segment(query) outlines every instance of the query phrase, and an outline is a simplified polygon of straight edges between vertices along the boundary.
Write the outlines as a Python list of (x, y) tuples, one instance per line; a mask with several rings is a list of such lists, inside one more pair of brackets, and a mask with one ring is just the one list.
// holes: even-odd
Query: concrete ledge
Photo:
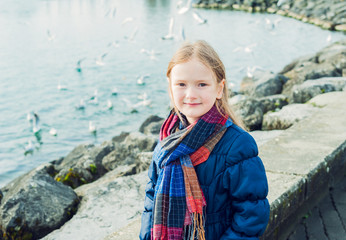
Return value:
[[(346, 172), (346, 91), (342, 92), (333, 92), (320, 95), (310, 100), (307, 104), (311, 104), (320, 109), (316, 113), (305, 119), (259, 146), (260, 155), (266, 168), (269, 185), (269, 193), (268, 198), (271, 205), (271, 211), (269, 223), (266, 232), (260, 239), (284, 239), (289, 232), (293, 222), (298, 220), (299, 215), (302, 210), (308, 208), (325, 193), (328, 187), (332, 185), (339, 175), (343, 176)], [(140, 224), (140, 218), (136, 218), (132, 223), (127, 226), (108, 236), (106, 240), (127, 240), (138, 239)]]
[(292, 225), (292, 221), (297, 221), (302, 210), (307, 208), (310, 202), (316, 201), (325, 192), (328, 187), (332, 185), (337, 177), (346, 173), (346, 92), (332, 92), (334, 93), (323, 94), (311, 99), (308, 103), (320, 108), (317, 112), (310, 117), (299, 122), (276, 138), (259, 147), (261, 157), (268, 173), (269, 189), (269, 193), (268, 198), (271, 205), (271, 211), (270, 220), (266, 231), (264, 235), (261, 239), (286, 239), (286, 234), (290, 231), (289, 226)]

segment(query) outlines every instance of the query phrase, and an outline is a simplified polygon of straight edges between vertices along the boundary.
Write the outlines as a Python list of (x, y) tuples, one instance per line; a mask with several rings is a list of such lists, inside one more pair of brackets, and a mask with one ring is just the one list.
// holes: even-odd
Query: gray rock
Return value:
[(346, 78), (342, 77), (338, 77), (334, 78), (324, 78), (313, 80), (309, 80), (300, 85), (297, 85), (293, 87), (292, 91), (293, 101), (296, 103), (304, 103), (306, 102), (315, 96), (324, 93), (335, 91), (342, 91), (343, 88), (346, 84)]
[(258, 101), (252, 98), (248, 98), (244, 100), (239, 102), (234, 105), (233, 106), (234, 112), (235, 110), (236, 115), (241, 116), (242, 119), (244, 123), (251, 131), (261, 129), (262, 122), (263, 116), (263, 105)]
[(115, 144), (114, 150), (105, 157), (104, 157), (102, 161), (102, 166), (103, 164), (104, 168), (110, 171), (122, 165), (127, 165), (134, 164), (136, 159), (139, 152), (138, 148), (133, 148), (129, 149), (126, 145), (122, 143), (117, 143), (119, 144)]
[(101, 178), (92, 183), (86, 184), (75, 189), (77, 193), (82, 199), (78, 211), (71, 220), (59, 229), (54, 231), (42, 239), (44, 240), (67, 239), (103, 239), (110, 234), (125, 226), (138, 216), (139, 218), (143, 210), (143, 204), (146, 184), (149, 180), (146, 171), (139, 174), (128, 176), (118, 177), (118, 173), (116, 169), (107, 173)]
[(323, 77), (334, 77), (341, 76), (337, 69), (336, 68), (332, 63), (327, 62), (323, 62), (323, 63), (311, 65), (310, 67), (304, 69), (305, 74), (304, 75), (305, 80), (322, 78)]
[(280, 109), (284, 106), (288, 104), (288, 100), (287, 96), (280, 94), (276, 94), (278, 95), (273, 95), (265, 97), (258, 99), (258, 100), (263, 106), (263, 112), (264, 114), (270, 111), (272, 111)]
[(37, 239), (42, 237), (61, 226), (72, 217), (76, 211), (79, 199), (75, 192), (69, 187), (61, 183), (54, 180), (47, 172), (51, 167), (50, 163), (37, 168), (26, 174), (14, 180), (3, 188), (4, 194), (0, 208), (0, 225), (3, 232), (8, 236), (16, 236), (15, 239)]
[(304, 66), (305, 64), (310, 62), (317, 63), (318, 61), (316, 54), (310, 54), (298, 58), (294, 60), (290, 63), (285, 66), (279, 73), (279, 74), (283, 74), (282, 75), (296, 68), (298, 68)]
[(285, 74), (287, 76), (291, 79), (284, 85), (282, 93), (291, 97), (290, 93), (292, 92), (292, 89), (294, 85), (302, 84), (304, 81), (309, 80), (316, 79), (324, 77), (335, 77), (340, 76), (340, 74), (334, 65), (328, 62), (324, 62), (320, 64), (311, 62), (309, 62), (297, 68), (296, 68)]
[(276, 74), (266, 71), (268, 72), (264, 72), (260, 73), (253, 77), (253, 82), (247, 78), (243, 79), (241, 91), (242, 92), (247, 95), (255, 97), (263, 97), (271, 95), (280, 94), (282, 90), (284, 84), (287, 82), (288, 78), (280, 74)]
[(257, 82), (266, 74), (271, 74), (271, 72), (267, 71), (267, 72), (260, 69), (255, 68), (254, 72), (252, 73), (252, 77), (249, 77), (247, 76), (243, 78), (240, 84), (240, 88), (239, 90), (240, 94), (250, 95), (253, 94), (256, 82)]
[(153, 151), (157, 143), (157, 137), (155, 137), (150, 135), (146, 135), (142, 133), (138, 132), (133, 132), (128, 135), (124, 141), (124, 144), (130, 149), (138, 148), (140, 152), (141, 151)]
[(121, 132), (121, 134), (112, 138), (112, 141), (115, 143), (119, 143), (123, 142), (130, 133), (128, 132)]
[(271, 130), (276, 129), (278, 130), (283, 129), (281, 130), (286, 129), (290, 127), (295, 123), (309, 116), (316, 111), (316, 108), (309, 104), (289, 104), (291, 105), (284, 106), (280, 111), (276, 112), (269, 112), (264, 115), (263, 119), (262, 130)]
[(142, 152), (137, 155), (136, 172), (138, 173), (144, 171), (148, 169), (150, 164), (152, 160), (153, 152)]
[(119, 172), (119, 176), (135, 174), (144, 170), (147, 169), (151, 161), (152, 156), (152, 152), (140, 152), (138, 148), (129, 149), (126, 145), (122, 144), (115, 145), (115, 150), (109, 154), (103, 159), (102, 163), (107, 170), (111, 171), (117, 168)]
[(228, 102), (230, 105), (234, 105), (241, 101), (245, 100), (246, 99), (250, 97), (242, 94), (239, 94), (234, 96), (230, 98), (229, 98)]
[(282, 75), (278, 74), (279, 75), (271, 74), (266, 74), (257, 82), (254, 91), (254, 96), (258, 97), (262, 97), (271, 95), (280, 94), (282, 91), (283, 85), (287, 82), (288, 78)]
[(60, 164), (56, 166), (56, 168), (59, 172), (60, 169), (58, 168), (63, 168), (63, 167), (72, 165), (85, 155), (85, 153), (89, 151), (95, 147), (95, 145), (91, 144), (81, 144), (76, 147), (62, 160)]
[(0, 188), (0, 205), (3, 197), (3, 194)]
[(346, 55), (345, 57), (346, 51), (346, 45), (341, 41), (342, 42), (337, 42), (334, 44), (328, 46), (317, 53), (316, 56), (319, 63), (328, 62), (335, 64), (338, 64), (339, 62), (343, 62), (343, 64), (341, 67), (341, 68), (345, 67)]
[[(120, 166), (127, 165), (135, 164), (137, 167), (136, 162), (141, 152), (149, 152), (153, 151), (157, 143), (157, 138), (153, 135), (146, 135), (142, 133), (138, 132), (131, 133), (121, 134), (126, 137), (120, 137), (117, 139), (122, 139), (122, 142), (115, 143), (113, 151), (103, 158), (102, 164), (106, 170), (110, 171)], [(119, 141), (121, 140), (116, 140)]]
[(140, 132), (146, 134), (153, 134), (155, 135), (159, 134), (160, 130), (161, 127), (164, 121), (164, 119), (160, 117), (155, 115), (151, 115), (143, 122), (139, 129)]
[(75, 188), (83, 184), (91, 182), (95, 180), (104, 175), (107, 171), (102, 164), (102, 159), (115, 148), (112, 142), (105, 142), (96, 147), (91, 144), (83, 144), (78, 146), (72, 151), (62, 160), (60, 164), (56, 165), (55, 167), (58, 172), (55, 177), (55, 180), (60, 181), (65, 184)]
[(282, 93), (290, 97), (290, 101), (292, 98), (292, 89), (294, 85), (302, 84), (304, 81), (326, 77), (342, 77), (342, 72), (346, 67), (346, 39), (332, 44), (323, 49), (313, 56), (305, 56), (297, 59), (288, 65), (280, 72), (290, 79), (287, 82), (283, 87)]

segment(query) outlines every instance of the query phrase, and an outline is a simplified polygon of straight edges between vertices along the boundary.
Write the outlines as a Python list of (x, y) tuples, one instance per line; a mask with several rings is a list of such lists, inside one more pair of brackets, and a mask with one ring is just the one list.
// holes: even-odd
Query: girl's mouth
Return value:
[(201, 104), (199, 103), (184, 103), (187, 105), (192, 106), (196, 106)]

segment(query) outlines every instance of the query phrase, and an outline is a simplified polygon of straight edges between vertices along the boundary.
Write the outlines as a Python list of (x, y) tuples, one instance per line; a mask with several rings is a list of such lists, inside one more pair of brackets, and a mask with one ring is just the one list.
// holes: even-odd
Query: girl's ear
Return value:
[(168, 77), (166, 78), (167, 82), (170, 82), (170, 79)]
[(225, 79), (221, 79), (223, 80), (219, 83), (218, 82), (217, 97), (215, 98), (220, 99), (221, 99), (223, 94), (223, 91), (225, 83)]

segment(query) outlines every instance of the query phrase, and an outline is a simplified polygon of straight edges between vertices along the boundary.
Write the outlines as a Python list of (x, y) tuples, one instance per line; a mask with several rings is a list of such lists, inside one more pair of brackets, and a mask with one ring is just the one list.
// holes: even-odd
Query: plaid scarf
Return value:
[(179, 131), (180, 118), (176, 115), (172, 111), (161, 128), (159, 145), (154, 152), (153, 158), (161, 168), (157, 182), (154, 198), (153, 221), (151, 232), (151, 240), (172, 240), (193, 239), (197, 238), (200, 240), (205, 240), (204, 227), (204, 212), (206, 205), (206, 201), (200, 187), (194, 167), (195, 166), (207, 160), (214, 147), (218, 142), (226, 131), (228, 126), (232, 125), (231, 120), (222, 116), (218, 111), (214, 105), (211, 109), (196, 122)]

